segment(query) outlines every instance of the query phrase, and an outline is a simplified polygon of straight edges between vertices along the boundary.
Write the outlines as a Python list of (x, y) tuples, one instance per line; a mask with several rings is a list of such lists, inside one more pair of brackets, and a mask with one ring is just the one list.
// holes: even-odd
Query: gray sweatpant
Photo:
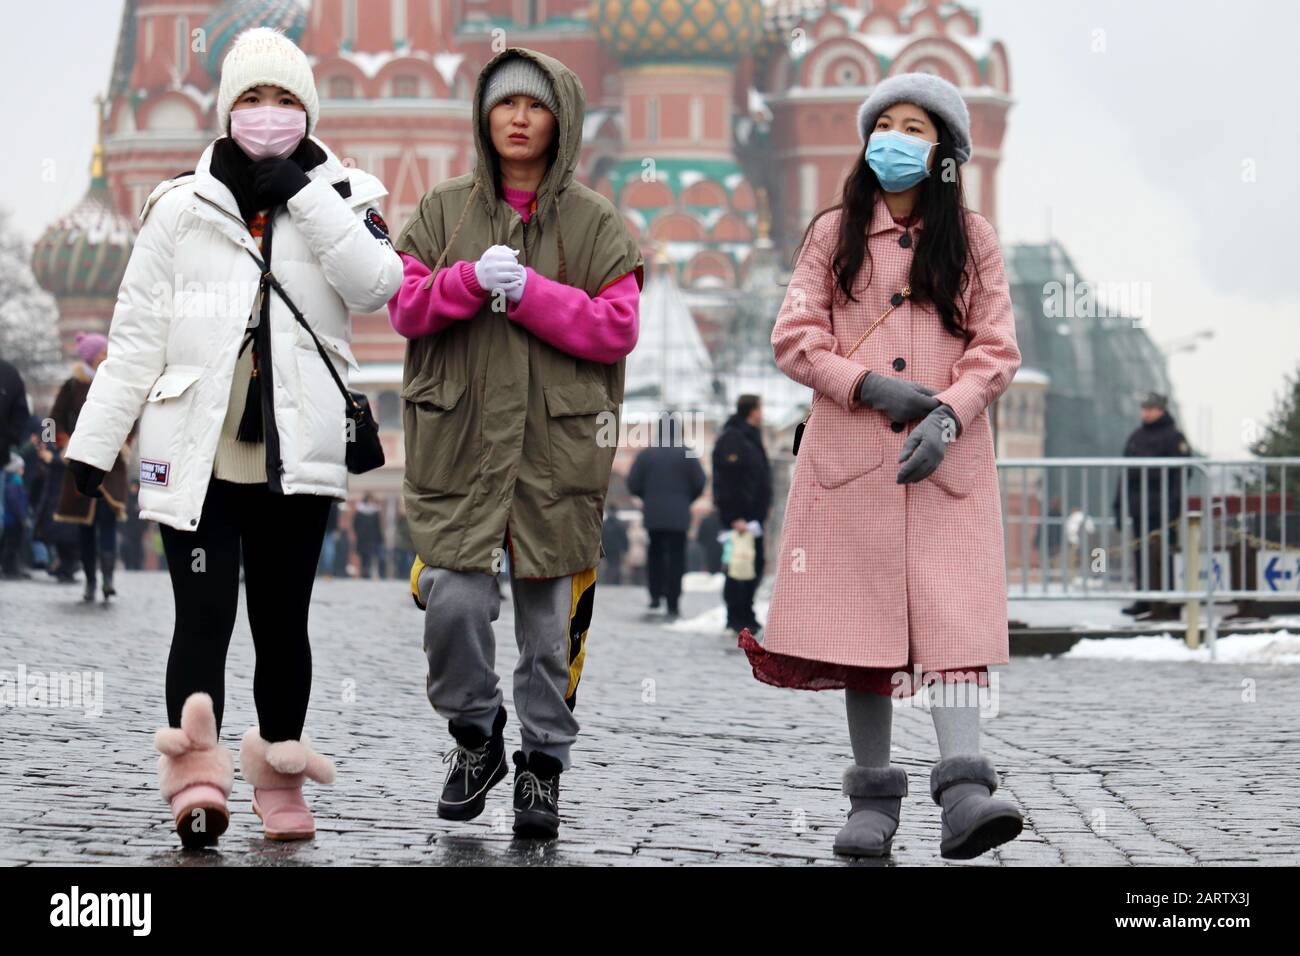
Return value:
[[(580, 728), (573, 712), (584, 660), (585, 642), (591, 618), (596, 568), (542, 581), (510, 577), (516, 641), (520, 652), (513, 679), (514, 710), (522, 728), (522, 750), (526, 755), (538, 750), (559, 760), (566, 771), (570, 765), (570, 750)], [(416, 582), (425, 609), (424, 648), (428, 663), (426, 690), (431, 704), (440, 717), (490, 733), (503, 696), (495, 669), (495, 637), (492, 624), (499, 616), (501, 599), (496, 578), (491, 574), (425, 567)]]

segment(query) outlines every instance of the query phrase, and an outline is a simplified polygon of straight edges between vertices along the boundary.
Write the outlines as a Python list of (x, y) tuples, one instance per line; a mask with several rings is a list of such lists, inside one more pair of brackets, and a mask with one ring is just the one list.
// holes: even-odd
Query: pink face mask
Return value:
[(231, 136), (251, 159), (281, 158), (289, 155), (304, 137), (306, 130), (306, 111), (275, 106), (240, 108), (231, 112)]

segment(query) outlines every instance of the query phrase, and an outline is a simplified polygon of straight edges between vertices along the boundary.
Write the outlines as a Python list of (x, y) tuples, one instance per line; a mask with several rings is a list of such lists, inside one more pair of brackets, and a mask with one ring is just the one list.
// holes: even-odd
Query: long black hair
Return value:
[[(912, 213), (923, 220), (923, 228), (918, 233), (909, 279), (912, 299), (933, 305), (946, 331), (957, 337), (968, 338), (960, 298), (970, 280), (964, 192), (949, 130), (943, 120), (926, 110), (926, 114), (937, 130), (938, 143), (929, 177), (924, 180)], [(868, 284), (873, 270), (866, 239), (880, 188), (879, 180), (865, 158), (865, 149), (844, 182), (841, 202), (818, 213), (808, 225), (794, 255), (796, 262), (820, 217), (843, 208), (837, 245), (830, 262), (836, 286), (846, 301), (857, 301), (852, 291), (865, 260), (868, 265)]]

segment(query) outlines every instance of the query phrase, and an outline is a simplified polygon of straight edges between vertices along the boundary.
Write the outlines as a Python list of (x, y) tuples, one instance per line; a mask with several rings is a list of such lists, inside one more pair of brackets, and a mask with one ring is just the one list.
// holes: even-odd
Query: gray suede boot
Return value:
[(942, 807), (941, 856), (954, 859), (970, 859), (1019, 835), (1023, 826), (1022, 816), (1017, 808), (1009, 802), (991, 799), (991, 795), (998, 787), (997, 775), (990, 761), (982, 755), (958, 754), (941, 760), (932, 767), (930, 785), (932, 800)]
[(851, 805), (848, 821), (836, 836), (833, 849), (835, 853), (854, 857), (877, 857), (890, 855), (893, 837), (899, 824), (901, 798), (907, 794), (907, 777), (904, 769), (896, 765), (881, 767), (866, 767), (854, 764), (843, 774), (843, 792), (850, 797)]

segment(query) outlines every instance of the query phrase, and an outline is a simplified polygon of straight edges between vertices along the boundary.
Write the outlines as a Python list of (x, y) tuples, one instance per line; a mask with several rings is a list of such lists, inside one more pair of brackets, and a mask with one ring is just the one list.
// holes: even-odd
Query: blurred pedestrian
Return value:
[(643, 524), (649, 535), (647, 570), (650, 609), (658, 609), (661, 599), (665, 601), (667, 620), (676, 620), (680, 614), (680, 597), (685, 565), (686, 536), (691, 524), (691, 505), (704, 491), (707, 480), (697, 454), (685, 446), (679, 415), (673, 412), (666, 412), (659, 417), (656, 443), (640, 452), (635, 459), (627, 479), (628, 491), (643, 501)]
[(383, 546), (383, 529), (380, 508), (372, 493), (367, 492), (358, 504), (354, 513), (352, 526), (359, 560), (361, 578), (370, 578), (372, 567), (377, 564), (381, 564), (381, 553)]
[(703, 570), (710, 575), (714, 575), (725, 572), (721, 561), (722, 545), (719, 536), (723, 528), (716, 507), (705, 514), (701, 519), (698, 526), (696, 536), (700, 551)]
[(622, 583), (622, 563), (628, 548), (628, 536), (624, 524), (617, 516), (615, 507), (607, 501), (602, 528), (602, 544), (605, 554), (603, 563), (604, 575), (609, 583), (617, 585)]
[[(11, 450), (22, 443), (27, 436), (29, 408), (25, 384), (17, 368), (0, 356), (0, 469), (8, 466)], [(4, 512), (0, 510), (0, 520)]]
[[(128, 431), (116, 457), (92, 487), (84, 478), (79, 480), (80, 463), (70, 464), (64, 472), (54, 522), (77, 526), (80, 561), (84, 574), (83, 601), (93, 602), (96, 596), (97, 572), (102, 574), (102, 593), (105, 603), (115, 596), (114, 574), (116, 562), (118, 521), (125, 520), (127, 489)], [(92, 383), (107, 356), (108, 339), (102, 334), (79, 332), (76, 337), (76, 350), (80, 360), (57, 394), (51, 412), (59, 448), (66, 450), (78, 424), (92, 387)]]
[(144, 557), (144, 549), (143, 538), (146, 522), (141, 519), (139, 512), (139, 496), (140, 486), (138, 480), (132, 480), (129, 485), (126, 510), (127, 514), (123, 527), (121, 552), (124, 566), (127, 570), (137, 571), (143, 569)]
[[(1176, 467), (1166, 469), (1133, 467), (1122, 470), (1112, 503), (1112, 512), (1117, 526), (1122, 523), (1125, 491), (1132, 536), (1134, 590), (1168, 590), (1171, 584), (1174, 557), (1178, 544), (1178, 523), (1182, 513), (1183, 469)], [(1128, 437), (1123, 452), (1124, 457), (1153, 458), (1184, 458), (1193, 455), (1190, 445), (1168, 410), (1168, 396), (1151, 391), (1142, 401), (1140, 406), (1141, 424)], [(1182, 611), (1177, 603), (1139, 599), (1120, 610), (1136, 619), (1177, 619)], [(1164, 549), (1168, 553), (1165, 561), (1160, 560)], [(1162, 470), (1168, 473), (1162, 480)]]
[(762, 439), (762, 405), (760, 395), (747, 394), (739, 396), (735, 413), (729, 417), (716, 439), (712, 455), (713, 477), (713, 495), (720, 527), (733, 533), (753, 535), (753, 565), (746, 577), (739, 578), (725, 565), (723, 594), (727, 615), (726, 628), (736, 635), (747, 626), (755, 634), (762, 628), (753, 609), (754, 597), (763, 577), (765, 562), (763, 529), (771, 506), (772, 490), (771, 470)]
[(10, 452), (9, 458), (0, 476), (0, 498), (4, 499), (0, 510), (0, 575), (7, 579), (30, 579), (31, 575), (21, 565), (28, 520), (28, 501), (23, 478), (24, 464), (22, 458), (15, 452)]

